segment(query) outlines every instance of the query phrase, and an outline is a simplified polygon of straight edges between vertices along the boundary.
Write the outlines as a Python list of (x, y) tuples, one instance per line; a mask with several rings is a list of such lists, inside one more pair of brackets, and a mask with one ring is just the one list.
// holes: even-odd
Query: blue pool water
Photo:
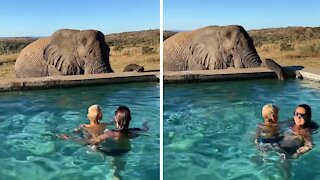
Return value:
[[(0, 93), (0, 179), (30, 179), (34, 180), (39, 179), (73, 179), (77, 180), (82, 179), (112, 179), (114, 172), (120, 171), (120, 176), (125, 179), (159, 179), (159, 173), (160, 169), (159, 164), (159, 111), (160, 107), (159, 100), (159, 85), (155, 83), (137, 83), (133, 84), (121, 84), (105, 86), (97, 86), (76, 88)], [(87, 108), (93, 104), (99, 104), (103, 109), (103, 122), (110, 122), (118, 105), (126, 105), (130, 108), (132, 115), (132, 120), (129, 127), (141, 127), (143, 122), (148, 121), (150, 128), (149, 132), (145, 135), (131, 140), (131, 151), (118, 158), (108, 156), (106, 157), (83, 146), (71, 142), (58, 139), (54, 136), (55, 133), (68, 132), (73, 128), (82, 123), (88, 123), (87, 116)]]
[(297, 159), (293, 159), (283, 162), (275, 152), (264, 155), (257, 151), (253, 141), (253, 137), (257, 123), (262, 122), (261, 111), (262, 106), (267, 103), (274, 103), (280, 107), (280, 121), (286, 120), (293, 117), (293, 111), (298, 104), (306, 103), (310, 105), (312, 109), (314, 121), (320, 124), (320, 84), (315, 82), (293, 80), (281, 81), (271, 80), (260, 80), (234, 81), (192, 84), (179, 84), (165, 85), (164, 94), (164, 179), (213, 179), (217, 180), (222, 179), (271, 179), (275, 180), (279, 179), (320, 179), (320, 169), (318, 164), (320, 157), (320, 133), (313, 134), (314, 147), (311, 151)]

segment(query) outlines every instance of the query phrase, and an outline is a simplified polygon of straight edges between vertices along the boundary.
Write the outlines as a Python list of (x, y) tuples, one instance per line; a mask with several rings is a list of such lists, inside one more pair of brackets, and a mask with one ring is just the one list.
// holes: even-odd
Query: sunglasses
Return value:
[(294, 116), (299, 116), (303, 118), (305, 118), (305, 114), (301, 113), (299, 113), (295, 111), (294, 114)]

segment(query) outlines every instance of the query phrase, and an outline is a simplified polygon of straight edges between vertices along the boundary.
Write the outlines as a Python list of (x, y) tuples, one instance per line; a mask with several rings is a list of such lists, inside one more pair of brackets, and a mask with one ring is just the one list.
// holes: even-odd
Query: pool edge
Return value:
[(159, 82), (159, 70), (154, 72), (131, 72), (113, 73), (97, 74), (85, 75), (63, 76), (35, 77), (37, 78), (15, 78), (7, 79), (0, 81), (0, 92), (12, 91), (27, 90), (43, 89), (56, 88), (73, 87), (82, 86), (114, 84), (126, 83), (143, 82)]
[[(244, 69), (228, 68), (230, 69), (216, 70), (208, 70), (186, 71), (178, 71), (176, 72), (172, 71), (168, 71), (164, 72), (164, 83), (189, 83), (200, 82), (213, 81), (236, 80), (252, 79), (271, 78), (278, 78), (275, 72), (269, 69), (265, 68), (242, 68)], [(301, 66), (289, 66), (284, 68), (285, 73), (288, 78), (292, 78), (296, 77), (296, 72), (304, 68)]]
[[(158, 71), (154, 71), (152, 72), (129, 72), (115, 73), (97, 74), (85, 75), (63, 76), (37, 77), (38, 78), (13, 78), (0, 81), (0, 92), (26, 90), (41, 89), (58, 88), (69, 87), (110, 84), (129, 83), (138, 82), (159, 82), (160, 72)], [(231, 69), (215, 70), (183, 71), (165, 71), (163, 77), (164, 83), (188, 83), (212, 81), (241, 80), (248, 79), (277, 78), (276, 74), (272, 70), (265, 68), (247, 68), (241, 69), (229, 68)], [(295, 78), (298, 71), (304, 79), (320, 82), (320, 69), (305, 68), (301, 66), (288, 66), (283, 68), (288, 78)]]
[(305, 68), (299, 71), (299, 72), (303, 78), (304, 79), (313, 81), (320, 82), (320, 69), (310, 68)]

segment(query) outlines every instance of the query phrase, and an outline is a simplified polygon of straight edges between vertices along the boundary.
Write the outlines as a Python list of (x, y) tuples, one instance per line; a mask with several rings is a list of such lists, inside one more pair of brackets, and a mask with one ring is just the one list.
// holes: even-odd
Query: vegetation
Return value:
[[(112, 67), (114, 71), (121, 72), (127, 64), (135, 63), (139, 65), (144, 66), (145, 70), (149, 70), (160, 69), (160, 56), (159, 54), (160, 38), (159, 39), (160, 31), (158, 30), (145, 30), (143, 31), (127, 32), (105, 35), (105, 39), (110, 48), (110, 62)], [(22, 38), (19, 37), (15, 38), (0, 38), (0, 79), (15, 77), (14, 70), (14, 64), (19, 53), (22, 49), (30, 43), (36, 40), (36, 38)]]
[[(289, 27), (285, 28), (278, 28), (254, 30), (248, 31), (253, 40), (257, 50), (261, 58), (270, 58), (275, 60), (282, 65), (302, 65), (308, 67), (320, 68), (320, 27)], [(122, 71), (125, 65), (131, 63), (135, 63), (143, 66), (147, 69), (159, 69), (160, 57), (159, 58), (160, 30), (146, 30), (144, 31), (126, 32), (106, 35), (105, 39), (111, 50), (110, 53), (110, 62), (112, 67), (116, 72)], [(21, 37), (23, 38), (0, 38), (0, 78), (6, 77), (6, 74), (13, 74), (14, 64), (19, 52), (30, 43), (37, 39), (33, 38)], [(172, 31), (164, 31), (163, 38), (164, 40), (178, 32)]]
[(252, 38), (253, 38), (256, 47), (260, 47), (263, 44), (270, 44), (272, 43), (277, 44), (286, 43), (290, 44), (299, 42), (303, 42), (312, 40), (316, 39), (320, 39), (320, 27), (288, 27), (286, 28), (276, 28), (268, 29), (250, 30), (249, 33)]
[(147, 30), (143, 31), (125, 32), (121, 33), (111, 34), (105, 36), (105, 39), (108, 45), (116, 47), (118, 49), (120, 48), (122, 51), (121, 47), (140, 47), (144, 46), (147, 47), (152, 46), (159, 45), (160, 41), (159, 34), (160, 36), (160, 31), (158, 30)]
[[(261, 58), (271, 58), (281, 64), (286, 66), (299, 65), (307, 67), (311, 67), (320, 68), (320, 27), (288, 27), (284, 28), (278, 28), (264, 29), (252, 30), (248, 31), (254, 42), (256, 48)], [(164, 40), (178, 32), (166, 31), (164, 33)]]
[(320, 27), (288, 27), (284, 28), (280, 28), (253, 30), (249, 31), (249, 35), (252, 37), (256, 48), (259, 54), (263, 58), (270, 58), (274, 59), (279, 63), (283, 65), (299, 65), (303, 66), (310, 67), (320, 68)]
[(163, 34), (163, 40), (165, 40), (178, 32), (174, 31), (164, 31)]
[(9, 54), (19, 53), (23, 48), (27, 46), (27, 45), (37, 39), (33, 38), (0, 38), (0, 55)]

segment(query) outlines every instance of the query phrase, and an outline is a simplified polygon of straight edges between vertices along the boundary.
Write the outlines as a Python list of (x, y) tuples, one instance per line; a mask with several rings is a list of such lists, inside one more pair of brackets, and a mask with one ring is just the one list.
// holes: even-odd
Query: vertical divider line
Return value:
[(160, 75), (159, 79), (160, 85), (160, 180), (163, 180), (163, 0), (160, 0)]

